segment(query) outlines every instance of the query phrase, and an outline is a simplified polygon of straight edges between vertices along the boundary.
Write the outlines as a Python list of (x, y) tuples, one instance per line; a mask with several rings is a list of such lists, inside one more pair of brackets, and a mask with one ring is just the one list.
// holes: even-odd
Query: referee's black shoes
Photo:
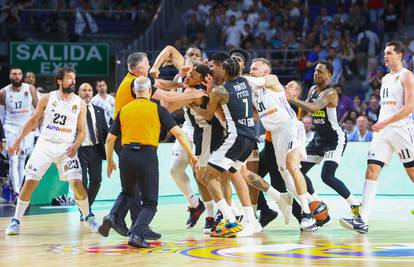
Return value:
[(115, 216), (111, 214), (109, 214), (103, 218), (103, 221), (101, 225), (99, 226), (98, 231), (102, 236), (107, 237), (108, 237), (110, 229), (111, 229), (114, 224), (115, 226)]
[(144, 240), (144, 238), (138, 235), (134, 234), (131, 233), (130, 237), (129, 238), (128, 245), (131, 246), (138, 248), (150, 248), (150, 244)]

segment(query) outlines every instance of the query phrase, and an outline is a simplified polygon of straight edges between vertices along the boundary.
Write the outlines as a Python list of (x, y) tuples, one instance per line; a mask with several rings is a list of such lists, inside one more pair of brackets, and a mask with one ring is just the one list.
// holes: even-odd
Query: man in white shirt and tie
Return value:
[(84, 186), (87, 190), (90, 208), (91, 207), (98, 193), (102, 178), (102, 160), (105, 160), (105, 142), (108, 132), (108, 128), (107, 121), (105, 117), (105, 113), (103, 109), (91, 103), (93, 92), (92, 86), (88, 83), (83, 83), (79, 88), (79, 97), (83, 99), (87, 104), (86, 137), (78, 151), (78, 157), (79, 157), (82, 169), (82, 178)]
[(98, 93), (91, 100), (92, 104), (101, 108), (104, 109), (106, 121), (108, 125), (109, 125), (112, 120), (112, 117), (114, 113), (115, 99), (114, 97), (108, 94), (107, 93), (107, 85), (105, 81), (106, 80), (98, 80), (96, 83), (96, 89)]

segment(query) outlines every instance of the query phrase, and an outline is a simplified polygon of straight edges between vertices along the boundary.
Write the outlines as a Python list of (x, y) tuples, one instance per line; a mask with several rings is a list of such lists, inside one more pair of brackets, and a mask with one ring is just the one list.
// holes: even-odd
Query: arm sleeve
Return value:
[(1, 120), (0, 121), (0, 141), (1, 141), (6, 138), (5, 137), (3, 126)]
[(121, 134), (120, 116), (120, 112), (121, 112), (120, 110), (117, 115), (115, 120), (113, 122), (109, 131), (112, 134), (118, 136)]
[(157, 105), (158, 109), (158, 114), (161, 124), (165, 129), (169, 130), (175, 126), (177, 125), (175, 121), (171, 115), (165, 108), (160, 105)]

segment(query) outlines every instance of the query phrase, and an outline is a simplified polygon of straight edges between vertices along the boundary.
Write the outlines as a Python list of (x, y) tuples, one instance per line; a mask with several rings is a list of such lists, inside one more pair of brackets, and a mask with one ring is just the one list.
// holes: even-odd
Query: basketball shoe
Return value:
[(368, 234), (368, 225), (360, 218), (354, 218), (350, 219), (342, 218), (340, 219), (340, 223), (344, 228), (355, 231), (361, 234)]
[(190, 207), (188, 207), (188, 210), (190, 214), (188, 219), (186, 223), (187, 229), (193, 228), (199, 219), (201, 215), (205, 210), (205, 206), (203, 202), (200, 200), (199, 199), (199, 204), (196, 208)]
[(237, 221), (233, 223), (228, 222), (224, 223), (223, 224), (218, 226), (216, 230), (212, 231), (210, 234), (211, 237), (218, 237), (229, 238), (238, 236), (236, 235), (243, 230), (243, 226), (238, 222)]
[(5, 231), (6, 235), (19, 235), (20, 233), (20, 221), (14, 218), (13, 217), (10, 223), (6, 229)]

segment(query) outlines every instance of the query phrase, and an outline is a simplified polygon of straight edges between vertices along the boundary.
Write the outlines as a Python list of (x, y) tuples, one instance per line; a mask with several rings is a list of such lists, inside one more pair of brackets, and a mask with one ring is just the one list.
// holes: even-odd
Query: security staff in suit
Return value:
[(160, 105), (159, 101), (150, 99), (151, 95), (151, 83), (148, 78), (141, 76), (134, 80), (134, 88), (136, 99), (123, 107), (118, 114), (111, 128), (106, 142), (107, 170), (108, 177), (116, 167), (112, 157), (117, 136), (121, 136), (122, 150), (119, 157), (121, 180), (123, 178), (122, 191), (116, 200), (110, 214), (104, 217), (103, 223), (98, 230), (101, 235), (108, 236), (110, 228), (117, 222), (118, 217), (123, 215), (131, 202), (136, 201), (136, 195), (141, 194), (140, 211), (130, 230), (129, 245), (144, 248), (151, 247), (144, 239), (155, 240), (161, 238), (161, 235), (152, 231), (149, 226), (156, 212), (159, 186), (159, 171), (157, 153), (159, 142), (160, 129), (163, 127), (171, 132), (180, 142), (188, 156), (190, 162), (194, 168), (198, 168), (198, 161), (185, 134), (165, 108)]
[(84, 186), (87, 190), (90, 208), (91, 207), (98, 193), (102, 179), (102, 161), (106, 159), (105, 148), (105, 143), (108, 132), (108, 128), (105, 117), (105, 113), (103, 109), (90, 103), (93, 96), (93, 87), (88, 83), (83, 83), (79, 88), (79, 97), (83, 99), (87, 104), (86, 137), (78, 151), (78, 156), (80, 160), (82, 171), (82, 178)]

